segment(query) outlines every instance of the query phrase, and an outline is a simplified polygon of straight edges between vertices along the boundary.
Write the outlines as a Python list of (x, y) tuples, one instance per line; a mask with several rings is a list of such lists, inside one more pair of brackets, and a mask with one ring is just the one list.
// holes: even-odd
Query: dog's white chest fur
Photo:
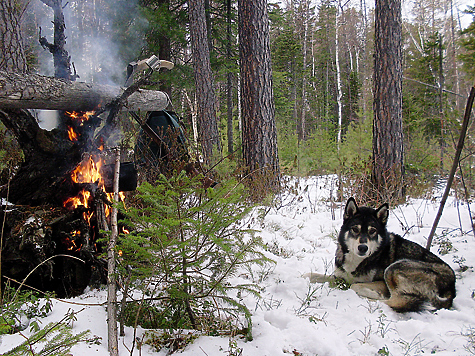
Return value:
[(334, 275), (337, 277), (342, 278), (351, 283), (360, 282), (369, 282), (373, 281), (373, 278), (376, 272), (377, 271), (371, 271), (368, 273), (363, 275), (355, 276), (352, 274), (356, 269), (361, 262), (366, 258), (364, 257), (358, 256), (350, 252), (345, 254), (343, 263), (340, 267), (335, 270)]

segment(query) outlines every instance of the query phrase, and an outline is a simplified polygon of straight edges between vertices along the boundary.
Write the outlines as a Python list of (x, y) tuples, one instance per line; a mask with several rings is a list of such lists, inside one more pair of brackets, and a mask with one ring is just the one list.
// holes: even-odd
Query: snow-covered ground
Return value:
[[(286, 195), (279, 209), (272, 209), (265, 218), (264, 223), (256, 226), (268, 247), (266, 254), (275, 261), (275, 265), (256, 268), (251, 275), (246, 272), (235, 277), (237, 282), (247, 278), (255, 280), (266, 277), (260, 284), (262, 288), (261, 299), (248, 295), (243, 300), (252, 313), (254, 339), (250, 343), (240, 338), (201, 336), (181, 351), (181, 355), (205, 356), (229, 355), (258, 356), (297, 355), (418, 355), (422, 354), (449, 355), (475, 355), (475, 272), (475, 243), (468, 206), (463, 202), (448, 198), (431, 251), (437, 253), (441, 245), (447, 252), (441, 256), (457, 273), (457, 295), (452, 309), (432, 312), (397, 314), (383, 303), (358, 297), (353, 291), (333, 289), (327, 284), (312, 284), (301, 276), (307, 272), (331, 273), (336, 245), (335, 239), (340, 226), (343, 206), (330, 203), (329, 194), (332, 177), (314, 177), (296, 182), (298, 195)], [(78, 298), (67, 300), (76, 304), (54, 301), (53, 311), (41, 321), (41, 325), (60, 320), (69, 309), (80, 311), (72, 325), (75, 333), (88, 329), (102, 340), (98, 345), (78, 344), (71, 349), (72, 355), (108, 355), (105, 301), (106, 290), (90, 290)], [(439, 206), (441, 193), (437, 191), (431, 199), (411, 199), (403, 206), (391, 207), (388, 229), (424, 246)], [(0, 354), (25, 340), (20, 334), (2, 336), (0, 346)], [(127, 328), (125, 337), (119, 339), (120, 355), (129, 355), (134, 333), (133, 328)], [(166, 355), (168, 351), (164, 349), (157, 353), (145, 344), (139, 351), (136, 347), (132, 355)], [(145, 331), (138, 328), (136, 336), (141, 339)]]

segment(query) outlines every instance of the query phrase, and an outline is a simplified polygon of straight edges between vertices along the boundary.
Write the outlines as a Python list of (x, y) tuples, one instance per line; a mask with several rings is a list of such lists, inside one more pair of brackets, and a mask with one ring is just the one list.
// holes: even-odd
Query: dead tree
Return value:
[(43, 48), (48, 49), (53, 56), (54, 65), (56, 78), (62, 78), (70, 80), (74, 80), (80, 76), (71, 73), (70, 57), (68, 53), (65, 49), (66, 37), (64, 32), (65, 28), (65, 23), (63, 11), (62, 0), (40, 0), (54, 11), (54, 18), (53, 22), (54, 28), (54, 42), (50, 43), (46, 38), (41, 36), (41, 27), (39, 34), (39, 41)]

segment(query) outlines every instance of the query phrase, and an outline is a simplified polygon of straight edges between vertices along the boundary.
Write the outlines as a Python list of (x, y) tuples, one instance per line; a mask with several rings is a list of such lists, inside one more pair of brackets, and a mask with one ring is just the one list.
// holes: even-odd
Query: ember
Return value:
[(82, 244), (78, 247), (74, 239), (66, 238), (65, 237), (62, 241), (62, 242), (65, 246), (68, 251), (78, 251), (81, 249), (82, 245)]
[(95, 113), (94, 111), (80, 112), (79, 113), (74, 111), (72, 112), (66, 112), (67, 115), (75, 122), (77, 126), (82, 126), (85, 121), (89, 120), (90, 117)]
[(77, 134), (72, 127), (69, 127), (68, 130), (68, 137), (70, 141), (74, 141), (73, 142), (78, 140), (78, 136)]

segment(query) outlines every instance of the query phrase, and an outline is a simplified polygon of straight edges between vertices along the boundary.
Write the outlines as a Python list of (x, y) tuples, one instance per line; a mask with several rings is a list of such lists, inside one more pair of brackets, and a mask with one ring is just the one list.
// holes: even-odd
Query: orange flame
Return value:
[(72, 210), (76, 209), (77, 207), (81, 205), (85, 207), (85, 208), (89, 208), (89, 200), (91, 196), (90, 192), (84, 189), (79, 192), (78, 196), (74, 197), (71, 197), (67, 199), (63, 202), (63, 206)]
[(68, 131), (68, 136), (69, 140), (74, 142), (78, 140), (78, 135), (71, 126), (70, 128), (69, 126)]
[(73, 182), (78, 183), (98, 183), (99, 188), (104, 187), (104, 180), (101, 175), (100, 170), (103, 164), (102, 158), (96, 155), (90, 155), (88, 158), (83, 160), (76, 168), (71, 175)]
[(66, 114), (72, 118), (74, 120), (79, 121), (79, 124), (82, 125), (85, 121), (89, 120), (90, 116), (94, 115), (95, 112), (93, 111), (79, 112), (73, 111), (71, 112), (66, 112)]
[[(103, 164), (102, 158), (91, 154), (88, 158), (83, 160), (75, 169), (71, 174), (71, 178), (74, 183), (97, 183), (98, 187), (104, 189), (104, 180), (101, 175), (100, 170)], [(91, 195), (90, 190), (82, 189), (77, 196), (66, 199), (63, 204), (64, 207), (72, 209), (76, 209), (80, 205), (86, 208), (90, 208), (89, 202)]]
[[(93, 111), (82, 112), (78, 112), (72, 111), (74, 112), (66, 112), (66, 113), (75, 123), (75, 127), (79, 126), (83, 126), (84, 122), (88, 120), (95, 112)], [(73, 127), (69, 126), (71, 127), (68, 127), (68, 137), (70, 141), (74, 142), (78, 140), (79, 134), (75, 131)]]
[[(78, 165), (71, 174), (71, 180), (75, 183), (95, 183), (99, 189), (102, 189), (105, 193), (105, 184), (104, 179), (101, 174), (101, 169), (104, 163), (104, 162), (101, 156), (95, 154), (91, 154)], [(91, 191), (84, 189), (79, 192), (77, 196), (68, 198), (63, 202), (63, 206), (72, 210), (76, 209), (79, 206), (83, 206), (88, 209), (90, 208)], [(90, 116), (94, 115), (95, 111), (79, 112), (67, 112), (67, 113), (75, 123), (75, 127), (83, 125), (85, 121), (89, 120)], [(77, 141), (80, 135), (75, 131), (73, 127), (68, 127), (68, 136), (71, 141)], [(83, 215), (84, 219), (89, 225), (94, 212), (84, 212)], [(111, 208), (107, 205), (105, 205), (105, 215), (109, 217)], [(125, 208), (125, 196), (123, 192), (119, 192), (120, 199), (124, 204)], [(113, 194), (107, 193), (109, 200), (113, 202)], [(101, 151), (105, 148), (102, 142), (98, 148)]]

